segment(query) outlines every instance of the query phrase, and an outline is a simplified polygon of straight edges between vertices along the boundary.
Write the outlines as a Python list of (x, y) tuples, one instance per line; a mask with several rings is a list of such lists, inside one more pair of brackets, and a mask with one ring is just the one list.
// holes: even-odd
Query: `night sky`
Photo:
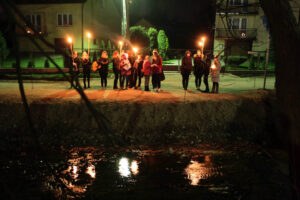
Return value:
[(148, 21), (158, 29), (164, 29), (169, 38), (170, 48), (196, 48), (196, 42), (201, 35), (205, 34), (209, 36), (214, 19), (215, 12), (211, 4), (211, 0), (141, 0), (132, 0), (132, 4), (130, 6), (130, 25), (136, 24), (140, 19), (144, 18)]

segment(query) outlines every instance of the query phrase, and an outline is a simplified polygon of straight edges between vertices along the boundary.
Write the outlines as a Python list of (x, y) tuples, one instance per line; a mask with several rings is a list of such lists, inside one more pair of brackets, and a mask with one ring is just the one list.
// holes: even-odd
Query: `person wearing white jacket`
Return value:
[(215, 57), (212, 65), (211, 66), (210, 76), (211, 76), (213, 84), (212, 89), (212, 93), (218, 93), (219, 91), (219, 87), (220, 75), (221, 65), (219, 60), (218, 57)]

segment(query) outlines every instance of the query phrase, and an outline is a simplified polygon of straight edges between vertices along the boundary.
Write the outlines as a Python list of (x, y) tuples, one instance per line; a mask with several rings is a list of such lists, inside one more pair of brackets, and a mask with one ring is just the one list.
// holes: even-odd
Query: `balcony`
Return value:
[(257, 36), (257, 29), (221, 29), (217, 28), (215, 32), (215, 38), (220, 39), (238, 39), (251, 40), (255, 40)]

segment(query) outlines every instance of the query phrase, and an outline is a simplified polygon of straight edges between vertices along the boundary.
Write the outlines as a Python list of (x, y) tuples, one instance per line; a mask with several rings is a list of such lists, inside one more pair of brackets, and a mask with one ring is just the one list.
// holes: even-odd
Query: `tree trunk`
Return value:
[(284, 0), (259, 0), (267, 18), (270, 31), (274, 44), (276, 68), (276, 88), (277, 96), (280, 105), (283, 128), (284, 128), (284, 133), (289, 140), (289, 156), (292, 182), (296, 197), (295, 198), (300, 199), (300, 123), (300, 111), (299, 107), (300, 93), (299, 80), (300, 82), (299, 49), (299, 28), (288, 1)]

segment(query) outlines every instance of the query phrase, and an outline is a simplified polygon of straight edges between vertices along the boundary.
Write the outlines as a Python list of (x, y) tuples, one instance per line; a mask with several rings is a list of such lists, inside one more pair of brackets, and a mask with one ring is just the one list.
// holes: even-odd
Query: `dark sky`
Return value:
[(171, 48), (196, 48), (196, 42), (200, 36), (204, 34), (209, 36), (214, 19), (215, 12), (214, 11), (211, 4), (212, 0), (132, 0), (132, 4), (130, 6), (130, 25), (134, 25), (138, 21), (143, 18), (147, 20), (158, 29), (164, 29), (169, 38)]

